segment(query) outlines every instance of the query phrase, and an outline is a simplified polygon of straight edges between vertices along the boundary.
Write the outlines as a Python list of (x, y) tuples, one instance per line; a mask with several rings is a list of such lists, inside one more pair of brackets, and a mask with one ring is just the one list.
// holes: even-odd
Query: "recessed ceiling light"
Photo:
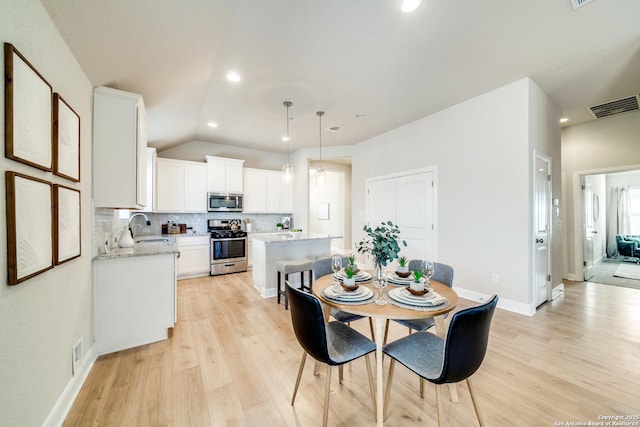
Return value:
[(234, 82), (238, 82), (242, 79), (241, 78), (235, 71), (230, 71), (226, 76), (229, 81)]
[(421, 4), (421, 0), (403, 0), (401, 6), (401, 10), (406, 13), (408, 13), (412, 12), (417, 9), (420, 5)]
[(569, 119), (565, 117), (561, 117), (563, 118), (560, 118), (560, 123), (565, 123), (569, 121)]
[(218, 124), (216, 122), (210, 121), (207, 125), (212, 128), (217, 128), (218, 126)]

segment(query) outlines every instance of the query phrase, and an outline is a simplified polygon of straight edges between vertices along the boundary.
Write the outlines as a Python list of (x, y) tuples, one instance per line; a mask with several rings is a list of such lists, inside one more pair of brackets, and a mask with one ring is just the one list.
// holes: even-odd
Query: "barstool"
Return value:
[[(281, 284), (281, 274), (284, 274), (284, 278), (285, 284), (288, 280), (289, 274), (300, 273), (301, 284), (300, 289), (311, 292), (313, 277), (313, 261), (306, 259), (299, 259), (295, 260), (290, 260), (278, 261), (276, 264), (277, 276), (277, 303), (280, 304), (280, 299), (281, 295), (284, 295), (285, 301), (285, 309), (288, 310), (288, 298), (286, 294), (286, 285)], [(304, 273), (306, 270), (309, 274), (309, 285), (305, 287), (304, 278)]]

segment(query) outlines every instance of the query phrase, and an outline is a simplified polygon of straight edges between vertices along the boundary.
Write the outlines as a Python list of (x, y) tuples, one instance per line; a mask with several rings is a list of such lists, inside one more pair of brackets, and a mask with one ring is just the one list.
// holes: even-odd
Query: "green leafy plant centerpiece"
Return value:
[(398, 263), (400, 267), (404, 267), (407, 266), (408, 260), (406, 257), (402, 256), (398, 258)]
[(413, 274), (413, 278), (415, 283), (420, 283), (423, 276), (423, 274), (422, 270), (415, 270), (411, 273)]
[(400, 251), (400, 245), (407, 246), (406, 240), (399, 241), (399, 237), (400, 231), (397, 225), (393, 224), (390, 220), (382, 223), (374, 228), (366, 225), (363, 228), (367, 235), (361, 241), (356, 243), (357, 253), (369, 254), (376, 266), (376, 271), (375, 280), (381, 280), (384, 278), (382, 268), (397, 259)]

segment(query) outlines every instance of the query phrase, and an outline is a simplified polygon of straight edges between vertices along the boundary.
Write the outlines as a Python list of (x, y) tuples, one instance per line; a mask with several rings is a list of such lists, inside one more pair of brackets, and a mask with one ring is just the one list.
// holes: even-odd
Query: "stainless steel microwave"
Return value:
[(238, 193), (208, 193), (208, 212), (242, 212), (243, 208), (243, 195)]

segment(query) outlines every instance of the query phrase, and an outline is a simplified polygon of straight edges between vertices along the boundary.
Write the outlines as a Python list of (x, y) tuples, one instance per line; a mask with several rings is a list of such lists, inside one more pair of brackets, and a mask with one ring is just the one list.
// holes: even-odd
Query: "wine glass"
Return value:
[(426, 280), (426, 286), (428, 287), (430, 284), (430, 280), (434, 274), (435, 268), (434, 263), (431, 261), (427, 260), (423, 260), (421, 264), (421, 269), (422, 267), (423, 274)]
[(338, 284), (337, 278), (337, 274), (342, 268), (342, 258), (339, 256), (333, 256), (331, 262), (331, 267), (334, 273), (333, 278), (334, 276), (334, 281), (333, 285)]

